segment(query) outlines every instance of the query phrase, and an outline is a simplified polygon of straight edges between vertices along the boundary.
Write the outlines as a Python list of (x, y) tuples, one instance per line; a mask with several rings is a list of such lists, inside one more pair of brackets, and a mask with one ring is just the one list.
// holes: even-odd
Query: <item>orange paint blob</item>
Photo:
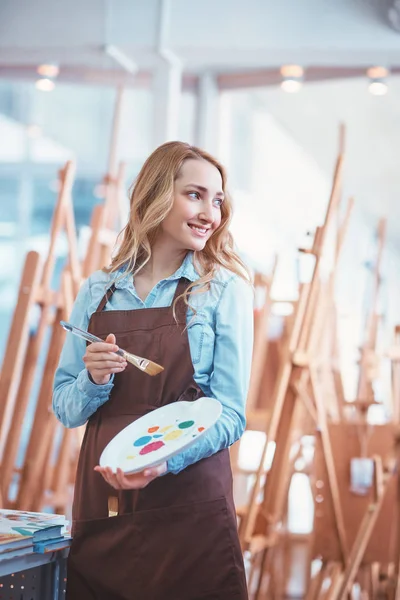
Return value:
[(156, 432), (159, 428), (159, 426), (153, 426), (155, 427), (151, 427), (148, 429), (148, 433), (152, 433)]
[(205, 428), (203, 427), (199, 427), (198, 430), (200, 432), (204, 431)]

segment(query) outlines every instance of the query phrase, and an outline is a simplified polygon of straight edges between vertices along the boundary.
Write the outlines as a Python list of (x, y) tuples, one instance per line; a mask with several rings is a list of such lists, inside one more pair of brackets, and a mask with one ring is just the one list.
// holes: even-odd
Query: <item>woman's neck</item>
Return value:
[(186, 250), (178, 252), (167, 248), (163, 245), (159, 244), (155, 244), (152, 249), (152, 253), (150, 259), (140, 272), (155, 284), (156, 283), (172, 275), (181, 265), (187, 253)]

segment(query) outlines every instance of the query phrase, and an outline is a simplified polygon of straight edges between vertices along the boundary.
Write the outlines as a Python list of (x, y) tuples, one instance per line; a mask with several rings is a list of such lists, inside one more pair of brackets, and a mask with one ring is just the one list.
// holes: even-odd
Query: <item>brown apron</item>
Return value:
[[(232, 477), (228, 450), (223, 450), (186, 468), (177, 475), (170, 474), (157, 478), (141, 491), (116, 491), (92, 468), (99, 463), (100, 454), (108, 443), (119, 431), (139, 417), (157, 408), (179, 400), (195, 400), (204, 395), (194, 381), (186, 324), (186, 305), (180, 299), (176, 306), (177, 325), (171, 307), (103, 311), (108, 299), (115, 289), (111, 287), (89, 320), (89, 331), (103, 338), (110, 332), (115, 333), (117, 345), (161, 364), (166, 368), (161, 374), (151, 377), (129, 365), (123, 373), (116, 375), (110, 399), (93, 414), (88, 422), (81, 450), (77, 473), (73, 509), (73, 541), (68, 561), (67, 600), (248, 600), (242, 556), (238, 539), (232, 492)], [(119, 496), (119, 514), (108, 517), (108, 496)], [(180, 295), (188, 284), (188, 280), (180, 279), (174, 299)]]

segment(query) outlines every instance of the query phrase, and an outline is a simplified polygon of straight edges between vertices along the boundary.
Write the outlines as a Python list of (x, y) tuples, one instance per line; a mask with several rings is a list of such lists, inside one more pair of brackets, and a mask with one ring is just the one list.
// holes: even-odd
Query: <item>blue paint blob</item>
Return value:
[(136, 447), (144, 446), (146, 444), (151, 441), (152, 437), (153, 436), (144, 436), (138, 439), (132, 444)]
[(153, 438), (160, 438), (164, 436), (161, 434), (155, 434), (154, 433)]

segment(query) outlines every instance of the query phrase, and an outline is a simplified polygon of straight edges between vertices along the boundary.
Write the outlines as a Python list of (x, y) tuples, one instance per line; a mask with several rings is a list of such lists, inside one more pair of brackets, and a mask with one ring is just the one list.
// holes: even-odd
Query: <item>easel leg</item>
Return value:
[(264, 548), (263, 552), (262, 550), (260, 565), (258, 575), (257, 585), (255, 593), (254, 600), (259, 600), (260, 596), (265, 569), (267, 557), (268, 552), (269, 548)]
[(322, 585), (328, 573), (329, 567), (329, 563), (324, 561), (321, 565), (319, 572), (315, 575), (311, 582), (306, 598), (306, 600), (315, 600), (319, 597)]
[(368, 510), (364, 517), (347, 562), (347, 564), (340, 583), (331, 599), (337, 599), (344, 600), (351, 585), (359, 569), (363, 557), (377, 520), (384, 496), (384, 491), (381, 496), (375, 504), (370, 505)]

